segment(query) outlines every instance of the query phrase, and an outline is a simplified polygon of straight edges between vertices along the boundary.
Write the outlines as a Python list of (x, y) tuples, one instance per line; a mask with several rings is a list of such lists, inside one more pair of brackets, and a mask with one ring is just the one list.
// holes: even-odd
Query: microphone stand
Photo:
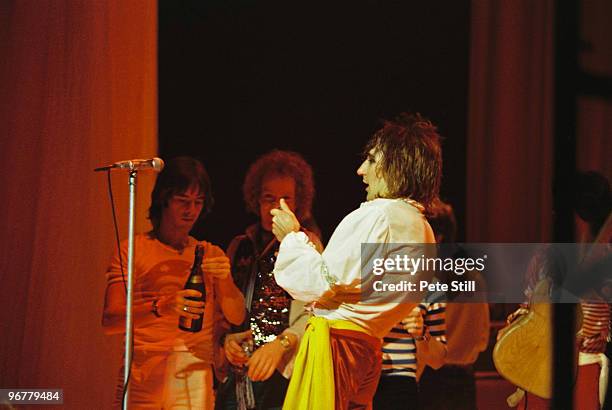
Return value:
[(133, 336), (133, 289), (134, 259), (135, 214), (136, 196), (136, 189), (137, 169), (130, 169), (129, 176), (129, 210), (128, 233), (128, 244), (127, 267), (128, 272), (127, 283), (126, 308), (126, 318), (124, 366), (124, 383), (125, 395), (123, 399), (123, 409), (127, 410), (129, 401), (129, 387), (128, 383), (131, 369)]
[(129, 169), (129, 209), (128, 232), (128, 245), (127, 266), (128, 274), (126, 286), (126, 310), (125, 333), (124, 360), (124, 394), (122, 400), (123, 404), (122, 406), (123, 410), (127, 410), (129, 399), (129, 380), (131, 371), (133, 336), (133, 300), (134, 254), (135, 219), (136, 197), (136, 184), (138, 169), (152, 169), (159, 172), (164, 168), (164, 162), (159, 158), (154, 158), (150, 160), (134, 160), (122, 161), (106, 166), (95, 168), (94, 172), (116, 169)]

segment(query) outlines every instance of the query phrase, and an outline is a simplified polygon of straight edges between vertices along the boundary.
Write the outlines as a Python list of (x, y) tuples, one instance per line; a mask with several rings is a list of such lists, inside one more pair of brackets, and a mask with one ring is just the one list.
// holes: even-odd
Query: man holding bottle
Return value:
[[(143, 409), (171, 408), (177, 406), (196, 409), (213, 409), (213, 323), (221, 315), (232, 324), (242, 323), (244, 316), (244, 299), (231, 278), (229, 260), (220, 248), (208, 242), (199, 242), (189, 234), (195, 223), (212, 209), (213, 200), (209, 178), (202, 164), (193, 158), (181, 157), (169, 161), (158, 177), (153, 191), (149, 216), (153, 225), (152, 232), (136, 235), (135, 242), (133, 321), (134, 325), (134, 349), (130, 380), (129, 407)], [(102, 323), (107, 334), (123, 333), (125, 328), (125, 281), (127, 257), (127, 241), (121, 244), (121, 252), (113, 257), (107, 272), (107, 285)], [(203, 296), (197, 290), (183, 289), (189, 276), (198, 243), (204, 247), (204, 257), (201, 265), (206, 293), (206, 302), (194, 300)], [(179, 329), (179, 317), (195, 320), (203, 318), (203, 328), (196, 333)], [(115, 406), (120, 407), (124, 397), (123, 372), (121, 368)]]

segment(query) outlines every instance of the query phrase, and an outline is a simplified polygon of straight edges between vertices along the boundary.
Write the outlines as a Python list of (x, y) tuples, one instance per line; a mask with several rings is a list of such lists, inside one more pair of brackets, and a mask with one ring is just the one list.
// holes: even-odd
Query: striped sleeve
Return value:
[(383, 338), (382, 355), (382, 376), (406, 376), (415, 378), (417, 365), (416, 362), (416, 346), (413, 338), (403, 327), (400, 322)]
[(446, 303), (423, 303), (419, 306), (424, 310), (424, 324), (429, 335), (439, 341), (445, 344), (447, 343), (446, 334), (445, 313), (446, 307)]
[(609, 340), (610, 329), (610, 306), (606, 303), (590, 303), (582, 302), (581, 306), (583, 317), (582, 327), (579, 333), (580, 351), (587, 353), (601, 353), (605, 351), (607, 341)]

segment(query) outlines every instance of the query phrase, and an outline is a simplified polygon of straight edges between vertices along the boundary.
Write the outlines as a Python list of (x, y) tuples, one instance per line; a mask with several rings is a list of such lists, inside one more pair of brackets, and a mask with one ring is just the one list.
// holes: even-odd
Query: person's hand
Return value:
[(424, 321), (421, 309), (417, 307), (404, 319), (401, 322), (404, 328), (409, 334), (415, 338), (422, 338), (424, 334)]
[(226, 357), (231, 364), (235, 366), (241, 367), (247, 363), (249, 359), (242, 347), (242, 343), (253, 338), (251, 329), (243, 332), (237, 333), (231, 333), (226, 335), (224, 343), (224, 349)]
[(278, 340), (273, 341), (268, 343), (256, 350), (248, 361), (248, 377), (253, 381), (264, 381), (271, 377), (281, 360), (286, 350), (282, 346)]
[(524, 307), (520, 307), (509, 315), (508, 316), (506, 320), (506, 324), (510, 324), (520, 317), (528, 313), (529, 313), (529, 309)]
[(230, 262), (228, 257), (224, 255), (220, 256), (212, 257), (204, 257), (201, 267), (204, 274), (213, 278), (222, 280), (228, 278), (231, 272), (230, 267)]
[(168, 315), (182, 316), (186, 318), (198, 319), (200, 315), (204, 313), (205, 302), (191, 300), (187, 297), (194, 297), (198, 298), (202, 296), (200, 291), (190, 289), (178, 290), (173, 296), (172, 294), (163, 296), (159, 298), (158, 307), (158, 311), (161, 316)]
[(270, 212), (273, 217), (272, 222), (272, 232), (280, 243), (286, 235), (290, 233), (299, 231), (300, 225), (295, 215), (282, 197), (280, 200), (280, 209), (272, 209)]
[(516, 310), (509, 315), (506, 320), (506, 327), (499, 329), (499, 330), (496, 336), (496, 341), (499, 341), (501, 338), (511, 327), (510, 325), (515, 321), (521, 317), (529, 313), (529, 309), (525, 307), (521, 306)]

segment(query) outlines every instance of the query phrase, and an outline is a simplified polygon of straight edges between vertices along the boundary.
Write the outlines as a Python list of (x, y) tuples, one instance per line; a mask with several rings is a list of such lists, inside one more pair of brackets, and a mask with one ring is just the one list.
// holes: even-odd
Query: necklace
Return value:
[(422, 204), (417, 201), (410, 198), (397, 198), (400, 200), (416, 208), (422, 213), (424, 212), (425, 208)]

